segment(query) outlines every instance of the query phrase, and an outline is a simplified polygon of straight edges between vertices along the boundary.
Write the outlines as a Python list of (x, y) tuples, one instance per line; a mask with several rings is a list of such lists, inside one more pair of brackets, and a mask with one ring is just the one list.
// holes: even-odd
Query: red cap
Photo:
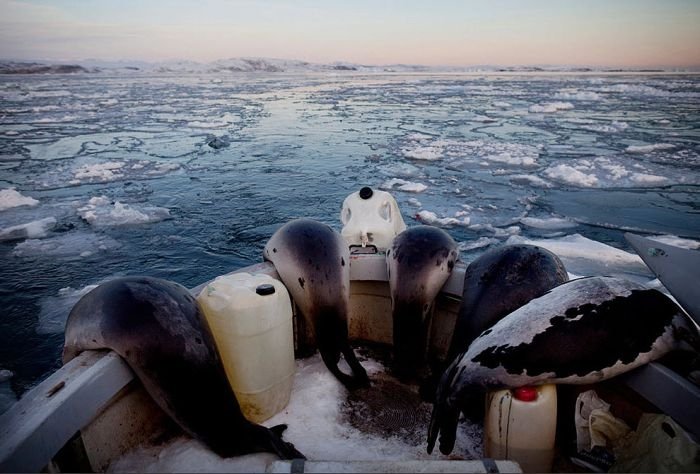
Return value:
[(538, 396), (538, 392), (536, 387), (532, 386), (523, 386), (525, 387), (520, 387), (513, 390), (513, 395), (516, 399), (521, 401), (528, 402), (537, 400)]

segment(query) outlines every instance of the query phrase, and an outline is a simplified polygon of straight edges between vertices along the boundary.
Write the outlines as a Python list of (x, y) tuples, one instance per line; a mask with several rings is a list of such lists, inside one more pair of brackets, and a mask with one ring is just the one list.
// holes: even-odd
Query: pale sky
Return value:
[(430, 1), (328, 0), (201, 0), (0, 0), (0, 59), (64, 60), (71, 61), (86, 59), (159, 61), (177, 59), (204, 61), (235, 57), (270, 57), (322, 62), (345, 61), (364, 64), (489, 65), (581, 65), (635, 67), (676, 66), (700, 66), (700, 0), (434, 0)]

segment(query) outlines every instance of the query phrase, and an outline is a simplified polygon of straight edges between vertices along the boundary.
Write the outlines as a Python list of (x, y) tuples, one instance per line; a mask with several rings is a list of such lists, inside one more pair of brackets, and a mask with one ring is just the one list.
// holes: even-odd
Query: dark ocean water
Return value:
[[(421, 222), (444, 227), (460, 244), (467, 262), (487, 248), (509, 242), (535, 242), (559, 252), (572, 274), (620, 274), (645, 282), (653, 278), (623, 239), (624, 230), (663, 236), (666, 241), (697, 249), (700, 233), (700, 76), (686, 75), (362, 75), (286, 75), (282, 74), (115, 76), (90, 75), (0, 77), (0, 233), (0, 367), (15, 375), (0, 377), (0, 402), (20, 394), (59, 366), (63, 324), (70, 307), (87, 287), (115, 276), (143, 274), (169, 279), (190, 287), (244, 265), (260, 262), (262, 248), (275, 229), (290, 219), (304, 216), (324, 221), (340, 231), (339, 212), (344, 197), (366, 185), (393, 191), (408, 226)], [(209, 145), (217, 137), (222, 149)]]

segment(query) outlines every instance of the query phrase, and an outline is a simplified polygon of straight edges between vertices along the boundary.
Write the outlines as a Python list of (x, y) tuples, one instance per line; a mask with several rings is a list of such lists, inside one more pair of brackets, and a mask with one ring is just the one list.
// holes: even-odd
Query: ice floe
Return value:
[(695, 250), (700, 249), (700, 241), (691, 239), (683, 238), (677, 236), (671, 235), (659, 235), (655, 236), (649, 236), (648, 238), (665, 244), (687, 249)]
[(380, 185), (380, 189), (389, 190), (395, 189), (402, 191), (418, 193), (425, 191), (428, 187), (424, 184), (420, 183), (412, 182), (397, 178), (394, 178), (387, 181)]
[(529, 227), (546, 230), (556, 230), (569, 229), (577, 226), (578, 224), (566, 218), (558, 217), (543, 218), (529, 217), (524, 217), (520, 219), (521, 223)]
[(676, 148), (676, 146), (672, 144), (664, 143), (656, 143), (656, 144), (633, 146), (629, 146), (624, 150), (628, 153), (652, 153), (657, 151), (670, 150)]
[(12, 371), (5, 369), (0, 369), (0, 414), (1, 414), (8, 410), (11, 406), (15, 404), (17, 400), (17, 396), (11, 387), (10, 380), (14, 375)]
[(530, 106), (528, 110), (531, 113), (553, 113), (564, 110), (569, 110), (574, 108), (573, 104), (569, 102), (548, 102), (550, 103), (537, 104)]
[(57, 221), (55, 217), (47, 217), (41, 219), (22, 224), (15, 225), (5, 228), (0, 228), (0, 241), (5, 241), (27, 239), (35, 239), (45, 237), (47, 236), (49, 231), (56, 225)]
[(598, 101), (602, 99), (602, 96), (598, 93), (591, 91), (584, 91), (573, 89), (567, 89), (557, 92), (554, 96), (555, 99), (565, 100), (584, 101)]
[(73, 232), (42, 239), (29, 239), (17, 244), (11, 254), (17, 257), (42, 257), (47, 256), (67, 258), (83, 258), (88, 257), (120, 247), (119, 243), (110, 237), (104, 235), (82, 232)]
[(16, 191), (16, 188), (12, 187), (0, 190), (0, 211), (22, 206), (35, 206), (39, 204), (39, 201), (31, 197), (22, 195), (20, 192)]
[(514, 175), (510, 175), (509, 179), (512, 183), (522, 185), (529, 185), (534, 187), (545, 188), (553, 188), (555, 185), (536, 175), (531, 175), (518, 174)]
[(598, 178), (594, 175), (585, 173), (581, 170), (565, 164), (559, 164), (545, 169), (544, 173), (548, 178), (568, 184), (584, 187), (595, 187), (598, 183)]
[(648, 281), (651, 273), (638, 255), (611, 246), (600, 242), (589, 239), (579, 234), (572, 234), (560, 238), (544, 239), (536, 239), (519, 236), (511, 236), (505, 244), (525, 244), (536, 245), (548, 249), (561, 258), (567, 270), (578, 275), (587, 276), (595, 276), (614, 275), (630, 277), (638, 281)]
[(137, 206), (124, 203), (117, 201), (113, 203), (106, 196), (92, 197), (86, 205), (78, 208), (78, 212), (81, 218), (93, 226), (98, 227), (104, 227), (143, 224), (158, 222), (170, 218), (170, 212), (167, 208), (147, 206)]
[(665, 177), (655, 173), (663, 171), (661, 166), (653, 163), (641, 163), (622, 156), (614, 157), (600, 157), (592, 159), (580, 159), (570, 160), (565, 164), (552, 165), (543, 171), (543, 175), (548, 179), (573, 186), (587, 188), (601, 188), (614, 187), (623, 188), (667, 186), (673, 184), (696, 184), (700, 178), (696, 174), (673, 170), (673, 176), (669, 175), (667, 169)]
[(498, 244), (502, 242), (501, 240), (495, 238), (487, 237), (481, 237), (476, 240), (459, 242), (458, 245), (459, 250), (465, 252), (474, 250), (486, 247), (494, 244)]
[(453, 217), (440, 217), (434, 212), (426, 210), (421, 210), (416, 215), (416, 219), (423, 224), (436, 225), (445, 227), (458, 226), (470, 226), (470, 219), (468, 216), (459, 218)]
[(621, 121), (615, 121), (615, 120), (609, 123), (597, 123), (585, 124), (581, 125), (581, 128), (592, 131), (596, 132), (607, 133), (619, 133), (624, 131), (629, 128), (629, 124), (625, 122)]
[(40, 303), (40, 309), (36, 331), (39, 334), (44, 334), (63, 333), (68, 315), (75, 304), (79, 299), (93, 289), (98, 285), (89, 285), (79, 289), (75, 289), (71, 287), (66, 287), (59, 290), (57, 295), (44, 298)]
[(537, 145), (530, 145), (494, 140), (473, 140), (435, 139), (431, 137), (408, 141), (401, 149), (403, 156), (414, 159), (433, 161), (442, 159), (455, 166), (475, 163), (486, 166), (493, 164), (517, 167), (534, 167), (538, 165), (537, 160), (542, 147)]

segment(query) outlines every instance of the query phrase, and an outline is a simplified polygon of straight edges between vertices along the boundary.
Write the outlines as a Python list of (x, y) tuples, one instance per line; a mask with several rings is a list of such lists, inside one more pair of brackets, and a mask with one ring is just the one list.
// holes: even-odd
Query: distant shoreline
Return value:
[(656, 75), (693, 75), (700, 74), (700, 68), (630, 68), (608, 67), (566, 66), (549, 65), (543, 66), (506, 66), (486, 65), (464, 66), (434, 66), (395, 64), (377, 66), (337, 62), (326, 64), (311, 63), (302, 61), (260, 58), (234, 58), (204, 63), (189, 61), (173, 61), (157, 63), (149, 63), (138, 61), (112, 61), (90, 60), (71, 62), (33, 61), (0, 60), (0, 75), (94, 74), (252, 74), (331, 74), (347, 76), (354, 75), (505, 75)]

